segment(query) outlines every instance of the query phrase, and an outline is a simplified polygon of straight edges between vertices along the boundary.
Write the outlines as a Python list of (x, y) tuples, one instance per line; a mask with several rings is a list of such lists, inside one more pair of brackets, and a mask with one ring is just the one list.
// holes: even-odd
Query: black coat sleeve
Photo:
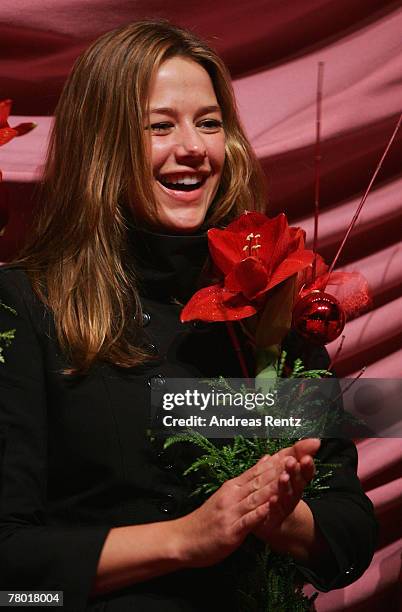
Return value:
[(47, 417), (46, 377), (37, 323), (40, 319), (35, 312), (33, 293), (23, 272), (10, 269), (0, 269), (0, 301), (16, 310), (16, 316), (0, 304), (0, 331), (15, 329), (15, 337), (10, 346), (3, 349), (5, 362), (0, 365), (0, 590), (60, 590), (64, 592), (64, 609), (78, 612), (85, 609), (96, 570), (98, 558), (110, 527), (81, 525), (61, 526), (52, 523), (47, 512)]
[(305, 578), (321, 591), (326, 591), (347, 586), (359, 578), (369, 566), (376, 546), (378, 529), (371, 501), (364, 493), (357, 475), (357, 451), (353, 442), (346, 439), (322, 439), (322, 445), (317, 457), (324, 462), (339, 464), (339, 467), (332, 468), (333, 473), (327, 484), (329, 488), (316, 499), (305, 499), (313, 514), (316, 525), (328, 544), (330, 553), (326, 563), (314, 571), (305, 568), (301, 568)]
[[(329, 551), (326, 561), (314, 570), (299, 566), (307, 581), (320, 591), (326, 592), (333, 589), (342, 588), (356, 581), (364, 572), (371, 562), (376, 546), (378, 534), (378, 525), (370, 499), (365, 495), (357, 474), (358, 457), (355, 444), (350, 438), (329, 438), (321, 440), (321, 446), (317, 454), (317, 459), (324, 463), (339, 464), (333, 468), (331, 477), (326, 481), (327, 489), (316, 498), (304, 500), (311, 509), (316, 525), (327, 543)], [(293, 362), (294, 357), (302, 355), (303, 361), (308, 368), (328, 368), (330, 362), (327, 351), (323, 347), (306, 346), (301, 339), (293, 335), (288, 340), (287, 349)], [(343, 410), (342, 404), (338, 409)]]

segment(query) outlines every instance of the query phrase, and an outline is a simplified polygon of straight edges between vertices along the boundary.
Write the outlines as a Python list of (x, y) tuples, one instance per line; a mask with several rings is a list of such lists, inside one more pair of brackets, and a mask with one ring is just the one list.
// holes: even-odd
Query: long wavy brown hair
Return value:
[(40, 201), (30, 240), (15, 263), (24, 267), (37, 294), (53, 313), (58, 340), (71, 365), (64, 373), (85, 374), (96, 359), (107, 361), (122, 367), (134, 367), (150, 358), (138, 342), (139, 326), (133, 321), (141, 321), (141, 307), (132, 267), (127, 265), (127, 211), (142, 209), (150, 223), (156, 220), (156, 204), (152, 189), (152, 169), (146, 146), (145, 130), (150, 81), (164, 60), (182, 55), (202, 65), (210, 76), (222, 111), (226, 146), (226, 158), (219, 188), (208, 214), (207, 225), (224, 225), (243, 210), (264, 209), (264, 190), (261, 170), (239, 122), (229, 73), (223, 62), (211, 48), (192, 33), (160, 19), (134, 23), (107, 33), (94, 42), (75, 64), (62, 92), (56, 111), (43, 178), (40, 185)]

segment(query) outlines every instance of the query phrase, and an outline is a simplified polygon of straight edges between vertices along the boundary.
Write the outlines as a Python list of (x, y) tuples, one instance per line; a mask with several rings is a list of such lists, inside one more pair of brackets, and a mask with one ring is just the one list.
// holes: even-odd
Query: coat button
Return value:
[(173, 512), (175, 504), (174, 498), (172, 494), (166, 494), (166, 499), (161, 502), (159, 506), (159, 510), (163, 513), (166, 514), (170, 514)]
[(163, 451), (158, 452), (157, 454), (157, 458), (161, 466), (165, 469), (170, 471), (174, 469), (175, 466), (171, 463), (170, 464), (168, 458), (167, 460), (166, 452), (162, 450)]
[(157, 356), (159, 352), (158, 349), (155, 344), (151, 343), (148, 344), (144, 344), (146, 345), (144, 347), (146, 351), (148, 351), (151, 355), (156, 356)]
[(149, 387), (153, 390), (158, 390), (162, 389), (165, 385), (166, 384), (166, 380), (163, 376), (162, 374), (156, 374), (148, 379), (147, 383)]
[(145, 312), (142, 312), (142, 323), (143, 327), (144, 327), (148, 326), (151, 320), (151, 315), (147, 312), (143, 311)]

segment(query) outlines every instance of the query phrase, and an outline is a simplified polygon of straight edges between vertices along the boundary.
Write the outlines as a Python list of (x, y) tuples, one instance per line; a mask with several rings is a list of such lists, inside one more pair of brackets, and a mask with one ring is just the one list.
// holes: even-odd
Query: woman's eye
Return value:
[[(217, 119), (203, 119), (197, 123), (197, 127), (205, 132), (211, 132), (211, 133), (219, 131), (223, 125), (222, 121)], [(149, 130), (153, 133), (158, 134), (162, 134), (169, 133), (176, 126), (171, 122), (165, 121), (149, 124), (145, 129)]]
[(220, 120), (216, 119), (205, 119), (201, 121), (200, 121), (198, 125), (203, 129), (206, 131), (213, 132), (217, 131), (222, 128), (223, 124), (224, 123)]
[(157, 122), (159, 123), (154, 123), (146, 127), (149, 129), (153, 132), (156, 133), (163, 133), (169, 131), (173, 126), (173, 124), (169, 122)]

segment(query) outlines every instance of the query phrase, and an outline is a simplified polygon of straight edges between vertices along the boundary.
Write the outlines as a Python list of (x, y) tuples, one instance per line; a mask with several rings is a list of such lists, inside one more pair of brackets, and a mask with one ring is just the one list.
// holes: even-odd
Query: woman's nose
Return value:
[(206, 157), (207, 153), (205, 144), (200, 134), (195, 129), (187, 129), (182, 131), (178, 135), (177, 142), (175, 148), (175, 154), (178, 159), (185, 158), (203, 159)]

